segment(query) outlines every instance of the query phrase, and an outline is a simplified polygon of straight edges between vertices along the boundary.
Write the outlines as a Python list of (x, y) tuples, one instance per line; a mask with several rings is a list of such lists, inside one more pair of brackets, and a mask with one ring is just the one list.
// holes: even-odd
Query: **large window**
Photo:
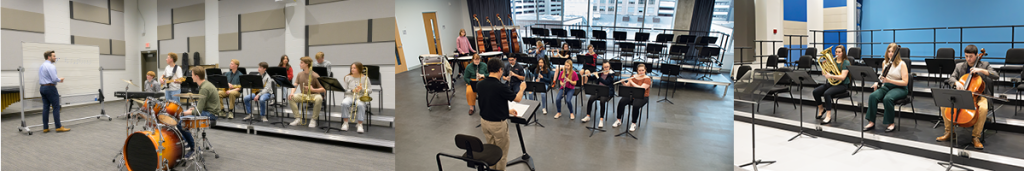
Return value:
[[(560, 25), (567, 30), (579, 29), (584, 30), (605, 30), (609, 39), (613, 38), (613, 32), (620, 31), (627, 33), (627, 39), (635, 39), (635, 33), (639, 31), (651, 33), (651, 41), (658, 34), (672, 32), (653, 29), (674, 29), (674, 25), (677, 0), (511, 0), (516, 26), (527, 26), (539, 24), (551, 24), (550, 28)], [(519, 29), (524, 36), (528, 28)], [(609, 44), (608, 48), (615, 47)], [(589, 36), (591, 31), (587, 31)]]

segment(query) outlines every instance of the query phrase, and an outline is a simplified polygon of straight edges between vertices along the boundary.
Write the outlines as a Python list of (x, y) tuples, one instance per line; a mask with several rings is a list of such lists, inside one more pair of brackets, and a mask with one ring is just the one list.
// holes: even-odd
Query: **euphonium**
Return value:
[[(841, 72), (836, 65), (836, 63), (832, 55), (831, 55), (833, 47), (830, 47), (820, 52), (822, 55), (817, 59), (820, 67), (821, 67), (822, 71), (822, 72), (826, 72), (832, 75), (839, 75), (842, 73)], [(833, 85), (837, 85), (841, 83), (842, 81), (841, 80), (833, 79), (829, 78), (828, 80), (829, 84)]]

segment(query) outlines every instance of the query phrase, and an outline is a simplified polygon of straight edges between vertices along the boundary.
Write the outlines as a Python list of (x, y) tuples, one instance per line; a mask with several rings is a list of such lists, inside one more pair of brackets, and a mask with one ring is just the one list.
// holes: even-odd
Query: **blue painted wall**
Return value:
[(807, 22), (807, 0), (784, 0), (783, 2), (784, 20), (791, 21), (798, 21)]
[(824, 8), (839, 7), (845, 7), (847, 2), (845, 1), (847, 0), (824, 0), (823, 2), (823, 6)]
[[(951, 0), (864, 0), (862, 30), (880, 29), (942, 27), (979, 26), (1012, 25), (1024, 25), (1024, 1), (1018, 0), (983, 0), (973, 1)], [(935, 49), (945, 47), (954, 48), (960, 57), (962, 49), (959, 43), (961, 36), (959, 29), (946, 30), (939, 29), (934, 32), (930, 30), (914, 31), (899, 31), (895, 32), (896, 41), (905, 42), (957, 41), (957, 43), (919, 44), (900, 44), (904, 47), (910, 48), (913, 56), (934, 56)], [(1024, 27), (1016, 27), (1016, 37), (1011, 37), (1011, 28), (980, 28), (963, 30), (963, 41), (979, 42), (990, 41), (1010, 41), (1014, 39), (1019, 42), (1024, 42)], [(873, 36), (867, 32), (862, 33), (860, 42), (869, 42), (873, 38), (875, 42), (893, 42), (893, 31), (875, 32)], [(1011, 48), (1011, 44), (974, 44), (987, 49), (990, 57), (1004, 57), (1007, 49)], [(876, 55), (882, 55), (887, 45), (874, 45), (874, 50), (866, 46), (862, 48), (863, 54), (868, 56), (872, 51)], [(1016, 43), (1014, 48), (1024, 48), (1024, 43)], [(922, 59), (926, 57), (916, 57), (912, 59)]]

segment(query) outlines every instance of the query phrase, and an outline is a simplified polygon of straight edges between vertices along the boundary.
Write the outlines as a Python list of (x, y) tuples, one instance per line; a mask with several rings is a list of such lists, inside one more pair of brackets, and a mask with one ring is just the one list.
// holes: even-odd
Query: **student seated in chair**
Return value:
[[(959, 78), (966, 74), (976, 74), (973, 76), (981, 76), (984, 81), (985, 88), (983, 94), (991, 96), (993, 93), (991, 86), (992, 80), (999, 78), (999, 74), (990, 66), (988, 62), (980, 61), (981, 58), (985, 53), (983, 48), (980, 55), (978, 48), (974, 45), (968, 45), (964, 50), (964, 56), (968, 59), (964, 62), (957, 63), (954, 71), (946, 81), (958, 90), (965, 90), (970, 85), (964, 85), (964, 82), (960, 82)], [(975, 114), (973, 130), (972, 132), (973, 140), (973, 144), (976, 149), (984, 149), (980, 139), (983, 133), (984, 126), (986, 121), (989, 108), (989, 103), (987, 97), (978, 97), (975, 102), (978, 107)], [(946, 117), (942, 117), (945, 127), (943, 135), (935, 139), (938, 141), (946, 141), (950, 139), (954, 124)], [(943, 113), (944, 116), (952, 113)]]

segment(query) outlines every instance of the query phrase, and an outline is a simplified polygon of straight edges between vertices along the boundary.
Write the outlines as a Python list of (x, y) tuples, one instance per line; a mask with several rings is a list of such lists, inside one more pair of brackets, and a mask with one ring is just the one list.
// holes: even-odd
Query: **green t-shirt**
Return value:
[[(848, 60), (844, 60), (840, 66), (839, 67), (840, 72), (846, 70), (848, 70), (849, 65), (850, 67), (850, 63)], [(848, 73), (847, 75), (844, 80), (843, 80), (841, 84), (846, 85), (850, 84), (851, 77)]]

